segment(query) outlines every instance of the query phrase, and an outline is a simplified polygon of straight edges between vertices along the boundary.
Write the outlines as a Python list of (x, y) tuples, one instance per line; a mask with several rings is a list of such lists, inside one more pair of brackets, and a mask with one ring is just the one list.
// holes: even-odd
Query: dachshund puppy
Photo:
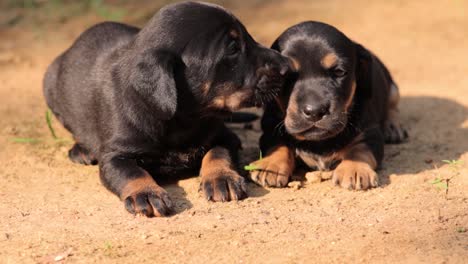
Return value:
[(236, 156), (241, 144), (237, 136), (224, 126), (223, 117), (242, 107), (259, 105), (279, 92), (286, 73), (290, 68), (289, 60), (276, 51), (265, 48), (256, 43), (236, 17), (219, 6), (196, 2), (185, 2), (165, 6), (142, 29), (118, 23), (104, 23), (94, 26), (83, 33), (70, 48), (57, 58), (48, 68), (44, 81), (44, 93), (48, 105), (58, 119), (72, 134), (76, 142), (69, 152), (69, 156), (72, 161), (83, 164), (99, 164), (101, 183), (122, 200), (130, 213), (151, 216), (166, 216), (174, 210), (169, 194), (154, 181), (159, 175), (176, 173), (188, 169), (200, 169), (202, 191), (208, 200), (217, 201), (239, 200), (246, 197), (245, 180), (235, 170)]
[(375, 171), (381, 163), (384, 151), (384, 142), (398, 143), (407, 138), (407, 134), (398, 121), (398, 111), (399, 91), (388, 70), (377, 57), (360, 45), (350, 40), (341, 32), (332, 26), (317, 22), (303, 22), (288, 29), (273, 43), (273, 48), (292, 60), (298, 74), (292, 79), (287, 81), (283, 93), (276, 102), (267, 104), (262, 121), (263, 134), (260, 140), (261, 149), (266, 157), (254, 163), (260, 169), (251, 172), (251, 178), (260, 185), (278, 187), (286, 186), (298, 160), (305, 164), (309, 168), (327, 171), (333, 170), (332, 180), (335, 184), (347, 189), (363, 190), (378, 186), (379, 178)]

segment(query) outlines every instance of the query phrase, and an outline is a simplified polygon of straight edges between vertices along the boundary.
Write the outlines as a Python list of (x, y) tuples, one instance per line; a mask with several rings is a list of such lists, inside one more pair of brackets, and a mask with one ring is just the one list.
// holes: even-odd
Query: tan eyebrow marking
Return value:
[(298, 60), (294, 58), (290, 57), (289, 60), (290, 58), (291, 66), (292, 66), (294, 71), (299, 71), (301, 67), (301, 66)]
[(321, 63), (324, 67), (328, 69), (336, 65), (338, 60), (338, 57), (333, 53), (328, 53), (322, 58)]
[(240, 35), (238, 31), (234, 29), (232, 29), (229, 33), (230, 36), (236, 39), (239, 38), (239, 34)]

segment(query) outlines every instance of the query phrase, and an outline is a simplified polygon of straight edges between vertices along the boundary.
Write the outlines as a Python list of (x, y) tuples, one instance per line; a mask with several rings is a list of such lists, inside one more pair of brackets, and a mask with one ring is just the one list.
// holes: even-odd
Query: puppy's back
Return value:
[(78, 136), (81, 134), (79, 130), (85, 130), (92, 131), (96, 123), (97, 114), (100, 107), (97, 103), (96, 98), (103, 96), (103, 91), (106, 85), (101, 82), (107, 78), (104, 76), (110, 74), (110, 66), (108, 62), (116, 48), (125, 45), (133, 40), (134, 36), (139, 32), (138, 28), (118, 23), (110, 22), (104, 22), (94, 26), (82, 33), (69, 49), (55, 59), (53, 63), (49, 66), (45, 74), (43, 82), (44, 96), (49, 107), (67, 130)]

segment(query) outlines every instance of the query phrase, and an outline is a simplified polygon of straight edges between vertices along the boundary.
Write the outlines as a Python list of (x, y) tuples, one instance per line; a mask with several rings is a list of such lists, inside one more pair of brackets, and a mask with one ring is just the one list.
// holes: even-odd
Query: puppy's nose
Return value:
[(329, 110), (330, 106), (328, 103), (324, 103), (320, 104), (316, 104), (312, 105), (313, 104), (307, 104), (303, 106), (302, 111), (303, 115), (309, 120), (315, 122), (320, 121), (325, 115), (329, 114)]

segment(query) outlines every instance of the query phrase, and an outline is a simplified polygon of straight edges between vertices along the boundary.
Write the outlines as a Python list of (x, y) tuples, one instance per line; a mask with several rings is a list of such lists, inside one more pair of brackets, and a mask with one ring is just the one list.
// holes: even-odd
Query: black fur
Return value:
[[(259, 143), (264, 154), (278, 145), (287, 145), (296, 152), (299, 160), (331, 157), (344, 149), (360, 135), (364, 144), (370, 149), (379, 166), (383, 158), (384, 148), (388, 118), (390, 89), (397, 87), (388, 71), (378, 58), (362, 46), (352, 41), (334, 27), (320, 22), (304, 22), (287, 29), (274, 43), (272, 48), (296, 61), (299, 68), (296, 74), (287, 82), (278, 103), (272, 101), (266, 105), (262, 123), (263, 134)], [(322, 65), (321, 61), (328, 53), (336, 57), (336, 62), (329, 68)], [(330, 159), (318, 169), (328, 170), (334, 169), (340, 160)], [(317, 108), (322, 108), (317, 117), (305, 114), (306, 105)], [(400, 142), (407, 136), (405, 131), (395, 142)], [(352, 93), (353, 82), (357, 84), (354, 95)], [(350, 98), (349, 108), (344, 109)]]
[[(284, 73), (289, 67), (288, 60), (275, 51), (262, 47), (252, 39), (242, 24), (231, 14), (219, 6), (195, 2), (182, 2), (164, 7), (141, 29), (123, 24), (106, 22), (94, 26), (83, 33), (70, 48), (57, 58), (48, 68), (44, 81), (44, 93), (48, 105), (59, 120), (73, 135), (79, 147), (71, 150), (70, 156), (73, 161), (85, 164), (99, 163), (101, 180), (108, 189), (119, 196), (128, 182), (145, 174), (144, 169), (159, 173), (199, 168), (201, 159), (206, 152), (217, 145), (229, 149), (234, 156), (240, 147), (240, 140), (224, 126), (223, 119), (238, 108), (260, 104), (262, 100), (275, 94), (281, 86)], [(229, 99), (234, 97), (233, 102), (223, 105), (221, 99)], [(90, 155), (88, 159), (76, 159), (81, 155)]]

